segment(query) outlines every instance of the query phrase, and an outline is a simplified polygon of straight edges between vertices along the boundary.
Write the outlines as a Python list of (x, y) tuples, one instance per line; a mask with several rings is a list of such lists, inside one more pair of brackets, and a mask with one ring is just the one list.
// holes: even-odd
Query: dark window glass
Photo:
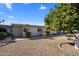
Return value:
[(0, 32), (7, 32), (5, 28), (0, 28)]
[(30, 29), (24, 29), (24, 32), (26, 32)]
[(42, 32), (42, 29), (38, 29), (38, 32)]

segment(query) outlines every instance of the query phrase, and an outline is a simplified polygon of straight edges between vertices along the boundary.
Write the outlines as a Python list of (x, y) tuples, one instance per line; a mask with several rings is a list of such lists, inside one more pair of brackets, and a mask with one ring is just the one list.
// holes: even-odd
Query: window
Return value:
[(29, 29), (24, 29), (24, 32), (28, 32)]
[(42, 29), (38, 29), (38, 32), (42, 32)]
[(0, 32), (6, 32), (8, 31), (4, 28), (0, 28)]

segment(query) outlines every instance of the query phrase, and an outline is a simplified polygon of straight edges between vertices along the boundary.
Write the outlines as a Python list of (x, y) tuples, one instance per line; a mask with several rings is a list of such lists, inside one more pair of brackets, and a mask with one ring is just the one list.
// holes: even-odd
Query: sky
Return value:
[(24, 24), (37, 25), (44, 25), (44, 18), (47, 13), (48, 15), (48, 13), (50, 9), (51, 8), (55, 9), (55, 6), (58, 4), (54, 3), (0, 3), (0, 20), (4, 20), (3, 19), (5, 20), (4, 23), (1, 24), (5, 24), (10, 25), (11, 23), (18, 24)]

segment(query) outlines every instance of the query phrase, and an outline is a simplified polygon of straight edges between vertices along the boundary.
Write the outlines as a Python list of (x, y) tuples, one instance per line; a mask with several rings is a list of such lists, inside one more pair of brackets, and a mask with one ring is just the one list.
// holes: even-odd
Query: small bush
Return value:
[(0, 32), (0, 40), (2, 40), (7, 37), (7, 33), (5, 32)]
[(9, 33), (7, 33), (7, 36), (11, 36), (12, 38), (13, 34)]
[(50, 32), (48, 31), (46, 31), (46, 36), (49, 36), (50, 34)]
[(30, 37), (31, 36), (31, 32), (26, 32), (26, 37)]
[(42, 36), (45, 37), (47, 36), (45, 31), (43, 34), (42, 32)]
[(48, 31), (44, 32), (43, 31), (42, 36), (45, 37), (50, 36), (50, 32)]

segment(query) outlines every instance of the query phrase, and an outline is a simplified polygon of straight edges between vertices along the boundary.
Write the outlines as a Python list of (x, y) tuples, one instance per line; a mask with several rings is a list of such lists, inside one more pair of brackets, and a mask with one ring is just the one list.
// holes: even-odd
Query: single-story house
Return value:
[(31, 36), (37, 36), (41, 35), (41, 33), (45, 31), (45, 27), (43, 26), (34, 25), (24, 24), (12, 24), (10, 25), (0, 25), (0, 28), (5, 28), (7, 32), (12, 33), (10, 34), (14, 34), (12, 35), (17, 38), (24, 37), (24, 32), (27, 31), (31, 32)]

